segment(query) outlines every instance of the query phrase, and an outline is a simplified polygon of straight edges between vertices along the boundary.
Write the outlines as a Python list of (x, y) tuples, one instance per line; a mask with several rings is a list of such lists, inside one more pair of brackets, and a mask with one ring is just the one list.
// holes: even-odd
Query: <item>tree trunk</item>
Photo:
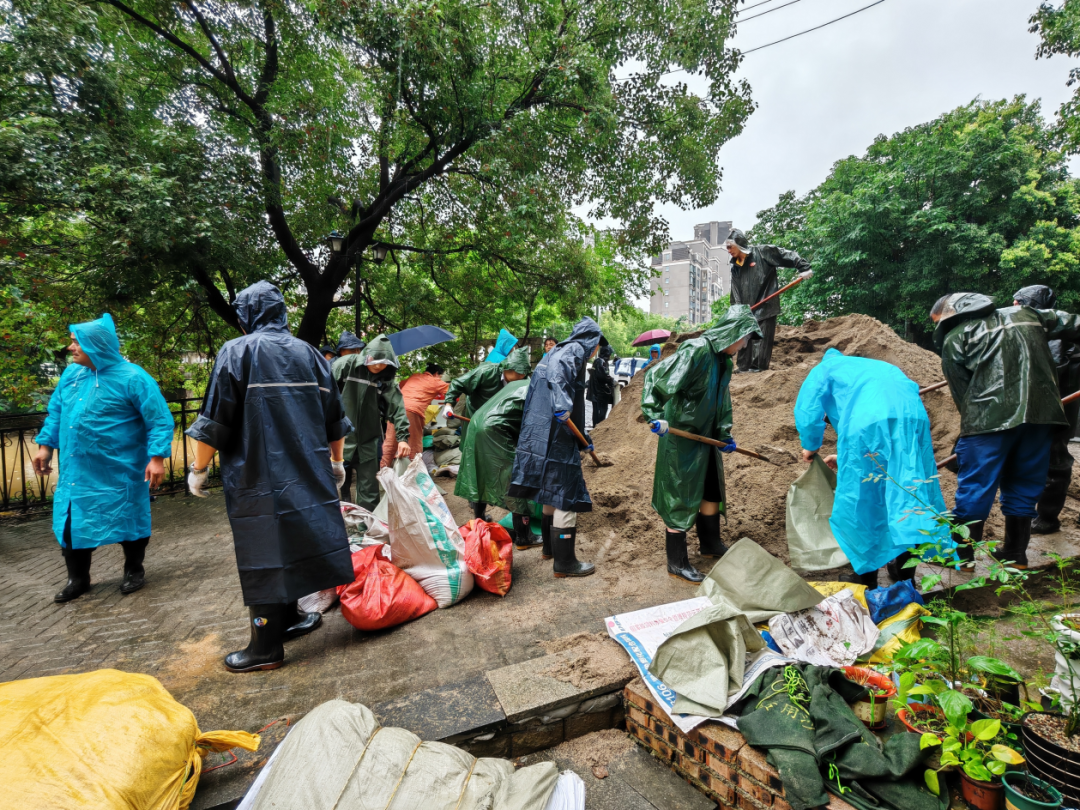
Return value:
[(322, 337), (325, 333), (327, 321), (333, 307), (336, 288), (328, 277), (330, 273), (324, 273), (316, 283), (307, 287), (307, 299), (302, 318), (296, 336), (318, 348)]

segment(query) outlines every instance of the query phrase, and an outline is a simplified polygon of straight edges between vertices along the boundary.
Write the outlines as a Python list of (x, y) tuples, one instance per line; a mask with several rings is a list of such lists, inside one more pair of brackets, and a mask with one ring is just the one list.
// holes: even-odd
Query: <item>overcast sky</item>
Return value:
[[(672, 239), (691, 238), (695, 224), (712, 220), (732, 220), (737, 228), (749, 229), (759, 211), (773, 205), (781, 193), (793, 188), (800, 196), (824, 181), (836, 160), (864, 152), (878, 134), (890, 135), (978, 98), (999, 99), (1021, 94), (1042, 99), (1044, 116), (1051, 117), (1072, 91), (1064, 85), (1074, 61), (1061, 56), (1035, 61), (1038, 38), (1028, 32), (1028, 20), (1039, 0), (889, 0), (823, 29), (745, 56), (739, 75), (749, 81), (757, 107), (742, 134), (721, 149), (722, 191), (714, 206), (688, 211), (665, 205), (658, 210), (669, 222)], [(874, 0), (800, 0), (792, 5), (740, 25), (734, 43), (744, 51), (786, 37), (866, 6)], [(782, 5), (791, 0), (776, 0), (744, 13), (745, 18)]]

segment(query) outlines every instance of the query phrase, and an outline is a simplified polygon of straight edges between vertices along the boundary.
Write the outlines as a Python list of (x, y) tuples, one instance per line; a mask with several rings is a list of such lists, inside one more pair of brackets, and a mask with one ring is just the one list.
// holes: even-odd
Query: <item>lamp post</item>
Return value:
[[(354, 286), (354, 296), (355, 334), (359, 335), (361, 332), (362, 306), (360, 293), (361, 281), (361, 263), (358, 259), (356, 263), (356, 272)], [(381, 243), (375, 243), (371, 246), (372, 250), (372, 259), (375, 264), (381, 264), (384, 260), (388, 251), (387, 246)]]

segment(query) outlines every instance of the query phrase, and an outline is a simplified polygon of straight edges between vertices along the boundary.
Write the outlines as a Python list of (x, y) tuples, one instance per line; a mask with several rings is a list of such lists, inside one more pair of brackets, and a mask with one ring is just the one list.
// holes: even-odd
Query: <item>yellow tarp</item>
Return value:
[(832, 596), (844, 589), (851, 590), (856, 601), (869, 610), (865, 596), (866, 586), (854, 583), (827, 581), (828, 582), (810, 581), (809, 584), (825, 597)]
[(37, 678), (0, 684), (0, 787), (4, 806), (29, 810), (124, 808), (128, 810), (182, 810), (190, 805), (202, 767), (202, 758), (210, 751), (223, 751), (235, 747), (256, 750), (260, 737), (244, 732), (201, 732), (191, 711), (176, 701), (154, 677), (108, 669), (82, 674)]
[(922, 616), (930, 615), (930, 611), (914, 602), (908, 604), (903, 610), (878, 624), (880, 634), (870, 659), (871, 664), (890, 661), (895, 651), (905, 644), (911, 643), (921, 638)]

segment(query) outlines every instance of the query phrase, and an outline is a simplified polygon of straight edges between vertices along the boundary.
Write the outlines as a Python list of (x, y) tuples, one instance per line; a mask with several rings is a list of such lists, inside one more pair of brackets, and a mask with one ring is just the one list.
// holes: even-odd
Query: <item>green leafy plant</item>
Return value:
[(941, 739), (932, 734), (923, 734), (920, 744), (923, 749), (937, 746), (941, 746), (940, 765), (938, 769), (927, 769), (924, 776), (927, 787), (936, 795), (940, 795), (939, 771), (952, 766), (959, 766), (969, 778), (979, 781), (993, 782), (1004, 773), (1009, 765), (1022, 765), (1025, 759), (1015, 750), (997, 740), (1002, 736), (1002, 725), (998, 719), (981, 719), (968, 723), (968, 714), (973, 708), (970, 698), (954, 690), (948, 690), (937, 697), (948, 722), (945, 738)]

